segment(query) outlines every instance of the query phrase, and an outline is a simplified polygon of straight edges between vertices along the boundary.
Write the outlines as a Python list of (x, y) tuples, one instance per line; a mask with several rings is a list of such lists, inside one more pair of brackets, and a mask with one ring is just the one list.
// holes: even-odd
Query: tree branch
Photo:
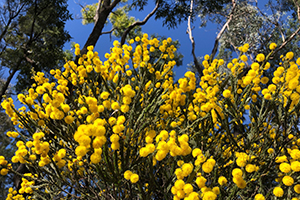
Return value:
[(34, 28), (36, 19), (37, 12), (37, 8), (38, 4), (37, 6), (37, 1), (34, 2), (35, 5), (33, 18), (31, 26), (30, 40), (32, 40), (34, 32)]
[(102, 32), (101, 35), (106, 34), (110, 34), (116, 29), (118, 28), (115, 27), (110, 30), (111, 31)]
[(198, 73), (200, 78), (203, 74), (203, 70), (197, 59), (196, 55), (195, 54), (195, 46), (194, 37), (192, 36), (191, 21), (192, 14), (193, 10), (193, 0), (191, 0), (190, 9), (190, 14), (188, 18), (188, 28), (187, 33), (189, 34), (189, 38), (192, 44), (192, 53), (194, 61), (195, 66)]
[[(81, 50), (81, 55), (86, 54), (87, 52), (87, 47), (91, 45), (95, 46), (101, 34), (106, 21), (108, 17), (111, 12), (115, 7), (121, 0), (116, 0), (111, 3), (110, 4), (110, 0), (103, 0), (103, 7), (102, 5), (98, 13), (98, 19), (95, 23), (94, 27), (86, 42), (84, 46)], [(78, 60), (78, 58), (75, 59)]]
[[(9, 19), (5, 26), (5, 27), (0, 36), (0, 41), (1, 41), (3, 37), (4, 37), (8, 30), (11, 23), (12, 23), (13, 19), (17, 17), (20, 13), (25, 5), (25, 2), (20, 8), (14, 15), (10, 14), (9, 15)], [(4, 23), (4, 20), (3, 21)]]
[(236, 2), (237, 1), (233, 0), (232, 1), (233, 6), (228, 19), (218, 34), (215, 41), (214, 47), (211, 54), (211, 59), (212, 61), (218, 49), (219, 41), (220, 38), (228, 26), (233, 17), (236, 6)]
[(297, 8), (297, 16), (299, 23), (300, 21), (300, 9), (299, 5), (296, 0), (293, 0), (293, 2)]
[(159, 6), (159, 1), (157, 1), (155, 8), (145, 17), (143, 21), (139, 21), (135, 22), (132, 24), (123, 32), (121, 40), (121, 47), (125, 42), (126, 37), (129, 33), (134, 27), (139, 25), (140, 26), (145, 24), (151, 17), (155, 13)]
[[(37, 4), (35, 4), (35, 11), (33, 21), (31, 25), (30, 32), (31, 30), (29, 40), (25, 43), (23, 45), (24, 48), (23, 49), (21, 45), (21, 50), (22, 48), (24, 54), (21, 58), (20, 56), (19, 59), (16, 63), (15, 61), (16, 64), (12, 69), (5, 83), (1, 88), (0, 95), (0, 102), (2, 102), (4, 96), (8, 88), (11, 81), (18, 70), (19, 70), (22, 63), (25, 60), (34, 66), (33, 63), (35, 61), (30, 60), (28, 57), (28, 47), (31, 46), (31, 45), (36, 38), (37, 37), (33, 37), (34, 31), (34, 27), (35, 21), (38, 16), (37, 8)], [(43, 31), (42, 29), (41, 32), (37, 35), (40, 35)]]
[[(298, 34), (300, 30), (300, 25), (297, 30), (286, 39), (285, 42), (284, 42), (279, 46), (281, 47), (276, 48), (273, 52), (271, 56), (275, 55), (278, 51), (285, 47), (294, 37)], [(294, 1), (295, 5), (297, 8), (298, 21), (300, 22), (300, 8), (298, 4)]]
[(300, 27), (298, 27), (298, 28), (285, 42), (280, 45), (280, 47), (276, 48), (277, 49), (273, 52), (272, 56), (273, 55), (283, 48), (284, 48), (284, 46), (288, 43), (297, 35), (300, 30)]
[(94, 18), (95, 22), (99, 19), (99, 12), (101, 8), (102, 2), (104, 0), (99, 0), (98, 3), (96, 11)]
[[(12, 72), (11, 72), (9, 76), (6, 80), (5, 84), (1, 87), (0, 96), (0, 102), (2, 102), (3, 98), (4, 94), (5, 96), (6, 91), (8, 88), (11, 81), (13, 77), (19, 69), (18, 67), (15, 67)], [(20, 66), (22, 61), (23, 61), (24, 58), (19, 58), (19, 59), (16, 66)]]

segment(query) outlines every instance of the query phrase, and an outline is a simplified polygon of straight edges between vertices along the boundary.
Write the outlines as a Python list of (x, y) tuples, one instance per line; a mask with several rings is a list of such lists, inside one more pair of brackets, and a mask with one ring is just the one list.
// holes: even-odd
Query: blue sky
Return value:
[[(170, 37), (174, 40), (179, 40), (181, 47), (177, 50), (184, 55), (183, 61), (183, 65), (179, 67), (174, 67), (175, 75), (175, 81), (184, 76), (187, 69), (187, 65), (193, 61), (193, 58), (191, 53), (192, 47), (191, 42), (187, 33), (186, 34), (187, 26), (187, 22), (182, 23), (175, 29), (170, 29), (162, 26), (162, 20), (155, 20), (153, 15), (143, 27), (142, 25), (142, 32), (146, 33), (149, 35), (157, 33), (162, 36)], [(82, 25), (80, 17), (81, 17), (80, 11), (81, 9), (79, 3), (82, 5), (92, 4), (97, 2), (97, 0), (68, 0), (68, 8), (74, 19), (66, 22), (65, 29), (69, 31), (69, 33), (72, 37), (71, 41), (65, 44), (65, 49), (71, 49), (71, 42), (75, 42), (83, 46), (87, 39), (93, 28), (93, 24), (86, 25)], [(193, 34), (196, 45), (196, 50), (195, 48), (196, 56), (200, 57), (211, 53), (215, 41), (216, 33), (218, 30), (216, 25), (209, 24), (206, 28), (199, 28), (199, 21), (197, 21), (191, 26), (194, 26)], [(109, 35), (102, 35), (96, 44), (95, 51), (98, 51), (100, 57), (104, 62), (104, 54), (108, 52), (113, 43), (114, 40), (120, 40), (120, 38), (112, 37), (111, 39)], [(148, 13), (152, 11), (155, 6), (154, 1), (150, 1), (143, 12), (133, 11), (129, 14), (139, 20), (143, 20)], [(18, 108), (22, 106), (15, 96), (13, 97), (16, 107)], [(13, 86), (16, 82), (17, 73), (13, 79), (11, 83)], [(112, 27), (106, 26), (103, 31), (109, 31)], [(4, 76), (7, 77), (8, 73), (6, 70)]]
[[(180, 40), (181, 47), (177, 50), (184, 55), (183, 61), (183, 65), (174, 69), (176, 74), (175, 79), (177, 80), (184, 75), (187, 70), (187, 66), (193, 59), (191, 54), (192, 46), (188, 36), (186, 33), (187, 27), (187, 22), (182, 23), (175, 29), (170, 29), (162, 26), (162, 20), (155, 20), (153, 15), (146, 24), (142, 27), (142, 31), (150, 35), (156, 33), (163, 36), (170, 37), (174, 40)], [(80, 17), (80, 10), (81, 8), (78, 3), (82, 5), (97, 3), (97, 0), (68, 0), (69, 7), (69, 11), (72, 13), (74, 20), (66, 22), (66, 28), (69, 32), (72, 37), (72, 42), (79, 43), (82, 47), (92, 30), (93, 26), (92, 24), (88, 25), (82, 25)], [(214, 43), (216, 35), (218, 30), (216, 25), (209, 24), (206, 28), (199, 28), (199, 21), (197, 21), (192, 25), (196, 28), (193, 29), (193, 34), (196, 45), (196, 55), (200, 57), (206, 54), (210, 54), (213, 48)], [(114, 40), (119, 39), (114, 37), (113, 36), (111, 41), (109, 35), (102, 35), (98, 41), (95, 50), (99, 52), (101, 58), (107, 52), (108, 52)], [(143, 20), (146, 15), (155, 7), (153, 1), (149, 1), (149, 3), (142, 12), (134, 11), (129, 14), (137, 19)], [(109, 31), (112, 27), (105, 27), (103, 31)], [(70, 43), (65, 45), (66, 50), (70, 48)]]

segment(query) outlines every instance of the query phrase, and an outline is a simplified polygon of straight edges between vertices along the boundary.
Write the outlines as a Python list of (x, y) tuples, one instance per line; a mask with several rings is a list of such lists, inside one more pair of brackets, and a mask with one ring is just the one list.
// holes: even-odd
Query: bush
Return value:
[[(15, 125), (27, 132), (9, 132), (8, 135), (19, 139), (16, 145), (18, 149), (11, 161), (25, 164), (31, 173), (19, 174), (4, 157), (0, 157), (1, 174), (15, 173), (22, 177), (22, 183), (18, 192), (11, 187), (7, 199), (23, 197), (34, 199), (177, 199), (202, 199), (206, 200), (223, 199), (297, 199), (300, 193), (299, 173), (300, 169), (299, 132), (299, 73), (300, 58), (293, 62), (293, 52), (286, 53), (278, 67), (270, 66), (268, 60), (276, 45), (270, 44), (270, 54), (266, 56), (262, 54), (257, 55), (256, 61), (250, 65), (246, 53), (249, 45), (240, 46), (240, 56), (227, 65), (231, 72), (226, 74), (218, 73), (219, 68), (225, 65), (223, 60), (211, 60), (207, 54), (203, 63), (204, 69), (199, 86), (194, 73), (188, 72), (175, 84), (173, 76), (175, 46), (170, 45), (171, 39), (160, 41), (156, 39), (148, 39), (146, 33), (142, 38), (138, 38), (121, 47), (116, 40), (109, 54), (105, 54), (106, 62), (100, 62), (97, 52), (90, 46), (87, 54), (79, 58), (77, 64), (70, 60), (64, 65), (65, 71), (54, 70), (50, 72), (57, 81), (50, 83), (43, 73), (37, 72), (34, 77), (36, 83), (24, 94), (18, 94), (18, 100), (26, 106), (16, 110), (11, 99), (7, 99), (1, 104)], [(270, 78), (266, 76), (272, 68), (274, 76)], [(79, 45), (76, 45), (75, 54), (79, 55)], [(161, 57), (155, 57), (159, 51)]]

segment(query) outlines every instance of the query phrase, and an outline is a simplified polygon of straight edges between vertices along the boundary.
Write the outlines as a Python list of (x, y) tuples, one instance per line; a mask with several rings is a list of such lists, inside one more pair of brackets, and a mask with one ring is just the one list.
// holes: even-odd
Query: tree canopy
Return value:
[(37, 71), (48, 70), (59, 65), (59, 62), (63, 60), (64, 55), (62, 49), (66, 41), (70, 40), (70, 36), (66, 30), (64, 30), (65, 22), (71, 18), (67, 6), (66, 0), (60, 0), (54, 1), (44, 0), (40, 1), (36, 0), (33, 1), (29, 0), (20, 1), (16, 0), (10, 0), (4, 2), (1, 6), (1, 29), (0, 39), (1, 55), (0, 59), (1, 67), (9, 70), (9, 75), (4, 85), (1, 89), (1, 96), (4, 95), (7, 88), (12, 78), (18, 73), (17, 78), (16, 90), (21, 91), (32, 85), (31, 72), (31, 68)]

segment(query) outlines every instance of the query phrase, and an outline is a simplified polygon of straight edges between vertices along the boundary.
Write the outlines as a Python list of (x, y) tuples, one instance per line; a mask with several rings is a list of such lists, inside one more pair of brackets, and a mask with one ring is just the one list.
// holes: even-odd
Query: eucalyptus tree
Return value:
[(63, 60), (63, 46), (70, 39), (70, 35), (65, 29), (65, 22), (72, 18), (67, 8), (67, 0), (7, 0), (1, 4), (0, 11), (0, 65), (2, 70), (8, 71), (8, 76), (4, 84), (1, 88), (0, 97), (0, 103), (13, 77), (17, 77), (16, 90), (19, 91), (23, 90), (31, 85), (31, 73), (32, 69), (36, 71), (47, 71), (52, 68), (57, 67), (59, 62)]
[[(205, 26), (208, 22), (217, 24), (218, 28), (214, 48), (212, 49), (211, 58), (217, 57), (225, 59), (225, 61), (230, 62), (230, 60), (235, 54), (239, 52), (238, 48), (247, 42), (250, 47), (248, 52), (250, 61), (255, 61), (255, 54), (268, 52), (269, 46), (271, 42), (275, 42), (278, 46), (271, 56), (270, 64), (279, 62), (280, 55), (292, 50), (296, 56), (299, 56), (299, 50), (300, 12), (300, 2), (295, 0), (287, 0), (289, 1), (277, 0), (260, 1), (254, 0), (233, 0), (225, 3), (223, 8), (217, 12), (204, 12), (205, 8), (195, 6), (194, 16), (201, 19), (200, 28), (205, 28)], [(195, 63), (191, 63), (192, 67), (196, 71)], [(225, 70), (225, 65), (221, 69)], [(272, 72), (272, 68), (270, 68), (269, 72)]]

